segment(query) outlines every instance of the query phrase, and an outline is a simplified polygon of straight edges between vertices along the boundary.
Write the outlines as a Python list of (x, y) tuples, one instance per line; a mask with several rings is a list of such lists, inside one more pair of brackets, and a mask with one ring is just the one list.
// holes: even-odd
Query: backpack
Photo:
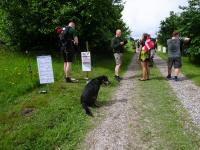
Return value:
[(152, 40), (151, 40), (149, 36), (145, 42), (144, 46), (142, 47), (141, 54), (141, 60), (144, 61), (145, 61), (145, 60), (150, 58), (151, 50), (152, 49), (154, 49), (154, 44)]
[(66, 46), (68, 40), (69, 32), (70, 27), (68, 26), (64, 27), (58, 26), (57, 30), (59, 42), (60, 47), (61, 46)]
[(145, 49), (148, 54), (150, 50), (153, 49), (154, 49), (154, 43), (153, 42), (150, 38), (146, 40), (145, 43)]

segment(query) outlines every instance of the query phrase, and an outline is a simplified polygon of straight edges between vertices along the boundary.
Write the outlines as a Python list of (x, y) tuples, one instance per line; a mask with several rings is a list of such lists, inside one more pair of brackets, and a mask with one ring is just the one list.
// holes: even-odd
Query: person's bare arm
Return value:
[(77, 45), (78, 45), (79, 41), (78, 42), (78, 37), (76, 35), (74, 38), (74, 44)]
[(185, 43), (186, 42), (189, 42), (190, 40), (190, 38), (186, 38), (188, 37), (184, 38)]

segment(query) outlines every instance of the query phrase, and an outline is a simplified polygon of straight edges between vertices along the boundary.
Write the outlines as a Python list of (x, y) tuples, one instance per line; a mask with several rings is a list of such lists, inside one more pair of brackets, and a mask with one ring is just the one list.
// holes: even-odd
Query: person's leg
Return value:
[(66, 70), (67, 66), (67, 62), (64, 62), (64, 69), (65, 77), (67, 77), (67, 71)]
[(181, 58), (175, 58), (174, 69), (175, 67), (175, 80), (177, 81), (178, 80), (178, 76), (179, 76), (181, 70), (182, 64)]
[(116, 64), (115, 69), (115, 76), (119, 76), (119, 75), (121, 64)]
[(180, 73), (180, 68), (175, 68), (175, 76), (178, 76)]
[(167, 78), (170, 79), (171, 77), (172, 70), (173, 62), (173, 58), (168, 58), (168, 73)]
[(124, 56), (120, 53), (115, 53), (114, 55), (116, 63), (115, 70), (115, 78), (118, 82), (119, 81), (123, 79), (119, 76), (122, 62), (122, 56)]
[(146, 66), (146, 62), (144, 61), (145, 62), (141, 61), (142, 71), (142, 79), (140, 80), (146, 80), (146, 75), (147, 71)]
[(67, 51), (66, 54), (66, 63), (65, 68), (66, 78), (66, 82), (73, 82), (71, 79), (71, 68), (73, 60), (74, 55), (73, 52)]
[(148, 81), (150, 78), (150, 61), (148, 59), (146, 62), (146, 67), (147, 73), (146, 71)]
[(66, 77), (69, 78), (70, 78), (71, 66), (72, 63), (71, 62), (67, 62), (66, 67)]

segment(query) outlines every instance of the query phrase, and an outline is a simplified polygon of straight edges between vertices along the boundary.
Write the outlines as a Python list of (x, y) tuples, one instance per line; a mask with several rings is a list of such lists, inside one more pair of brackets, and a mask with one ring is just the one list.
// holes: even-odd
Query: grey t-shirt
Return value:
[(169, 39), (167, 40), (168, 52), (168, 57), (181, 57), (181, 45), (184, 39), (185, 38), (177, 38), (175, 39)]

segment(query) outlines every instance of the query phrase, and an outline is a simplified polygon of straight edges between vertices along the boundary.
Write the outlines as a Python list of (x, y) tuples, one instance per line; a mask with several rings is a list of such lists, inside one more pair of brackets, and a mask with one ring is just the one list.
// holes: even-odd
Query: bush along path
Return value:
[[(170, 80), (169, 83), (172, 89), (176, 94), (184, 106), (188, 111), (195, 124), (200, 127), (200, 87), (199, 87), (193, 83), (194, 82), (188, 79), (182, 74), (180, 74), (179, 81)], [(163, 76), (167, 76), (167, 66), (166, 61), (161, 59), (160, 57), (156, 56), (156, 64)], [(200, 137), (200, 132), (199, 135)]]
[(200, 142), (197, 135), (198, 128), (195, 127), (188, 116), (188, 114), (182, 106), (176, 96), (171, 90), (166, 80), (162, 76), (157, 68), (152, 68), (152, 79), (149, 81), (139, 81), (141, 70), (139, 66), (136, 62), (136, 55), (134, 58), (128, 69), (128, 70), (111, 100), (97, 111), (95, 115), (94, 122), (96, 122), (96, 128), (89, 132), (83, 143), (80, 144), (80, 150), (118, 150), (163, 149), (171, 150), (178, 149), (192, 149), (197, 150), (200, 146)]

